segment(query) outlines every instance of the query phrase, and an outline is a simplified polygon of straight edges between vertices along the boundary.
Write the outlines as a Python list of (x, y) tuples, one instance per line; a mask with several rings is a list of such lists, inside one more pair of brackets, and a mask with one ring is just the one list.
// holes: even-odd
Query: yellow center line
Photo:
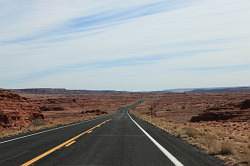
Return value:
[(98, 127), (96, 126), (102, 125), (110, 121), (111, 119), (107, 120), (105, 120), (105, 121), (87, 130), (72, 138), (62, 143), (51, 149), (36, 157), (28, 161), (21, 165), (22, 166), (29, 166), (33, 164), (39, 160), (58, 150), (67, 145), (73, 142), (77, 139), (85, 134), (89, 133), (89, 132), (94, 130), (94, 129)]
[(73, 141), (68, 144), (64, 146), (67, 147), (68, 147), (76, 142), (77, 141)]

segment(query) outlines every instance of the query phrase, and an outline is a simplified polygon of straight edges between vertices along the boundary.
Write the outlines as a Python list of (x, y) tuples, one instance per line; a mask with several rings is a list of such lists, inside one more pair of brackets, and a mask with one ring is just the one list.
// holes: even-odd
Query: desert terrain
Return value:
[(0, 90), (0, 137), (4, 137), (26, 132), (35, 131), (37, 130), (64, 124), (67, 124), (97, 117), (97, 116), (102, 115), (109, 114), (115, 112), (119, 108), (123, 106), (127, 105), (137, 100), (139, 96), (138, 94), (129, 95), (131, 93), (105, 92), (96, 92), (86, 91), (82, 92), (78, 91), (70, 91), (53, 89), (49, 89), (43, 90), (39, 89), (35, 90), (33, 89), (31, 90)]
[(109, 91), (73, 91), (61, 89), (40, 89), (18, 90), (2, 90), (0, 92), (0, 137), (4, 137), (37, 130), (94, 118), (100, 115), (112, 114), (122, 107), (141, 101), (143, 101), (129, 112), (134, 115), (158, 127), (175, 136), (184, 140), (203, 151), (225, 161), (225, 165), (232, 166), (236, 165), (245, 166), (250, 165), (250, 91), (241, 90), (239, 91), (235, 90), (227, 92), (209, 91), (211, 92), (201, 91), (194, 91), (178, 93), (168, 92), (153, 92), (137, 93)]
[(250, 92), (203, 93), (201, 92), (188, 92), (186, 93), (169, 93), (163, 94), (161, 93), (148, 95), (144, 97), (144, 102), (135, 108), (132, 112), (137, 116), (184, 140), (211, 155), (213, 155), (225, 161), (225, 165), (231, 166), (234, 165), (250, 165)]

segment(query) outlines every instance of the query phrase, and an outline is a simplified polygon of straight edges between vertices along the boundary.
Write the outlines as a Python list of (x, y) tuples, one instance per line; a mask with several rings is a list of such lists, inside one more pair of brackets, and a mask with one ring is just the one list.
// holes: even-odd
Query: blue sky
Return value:
[(52, 0), (32, 0), (22, 1), (14, 0), (10, 1), (0, 0), (0, 88), (15, 88), (48, 87), (76, 89), (98, 89), (133, 90), (158, 90), (176, 88), (210, 87), (229, 86), (247, 86), (250, 82), (250, 28), (250, 2), (246, 0), (222, 0), (218, 1), (214, 0), (128, 0), (124, 1), (112, 0), (101, 1), (93, 0)]

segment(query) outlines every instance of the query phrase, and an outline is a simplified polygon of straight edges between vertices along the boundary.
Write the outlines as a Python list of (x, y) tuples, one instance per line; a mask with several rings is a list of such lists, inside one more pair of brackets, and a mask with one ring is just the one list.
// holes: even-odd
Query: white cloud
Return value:
[[(124, 89), (137, 90), (162, 89), (184, 87), (198, 87), (236, 85), (245, 85), (250, 82), (250, 78), (246, 78), (245, 74), (250, 74), (248, 63), (250, 66), (250, 13), (250, 2), (246, 0), (237, 1), (233, 0), (225, 0), (177, 1), (186, 4), (173, 10), (167, 10), (125, 21), (121, 24), (117, 24), (96, 30), (75, 32), (71, 34), (61, 35), (59, 39), (47, 37), (43, 39), (12, 43), (4, 42), (13, 39), (37, 34), (62, 27), (67, 21), (85, 16), (108, 11), (121, 11), (132, 7), (155, 3), (155, 1), (149, 0), (134, 1), (130, 0), (126, 1), (110, 0), (105, 2), (89, 0), (85, 1), (77, 0), (72, 1), (62, 0), (51, 1), (47, 0), (27, 1), (22, 3), (18, 1), (12, 2), (6, 0), (0, 3), (0, 47), (1, 51), (0, 72), (0, 86), (5, 87), (54, 87), (102, 89)], [(72, 68), (67, 66), (83, 65), (98, 61), (98, 63), (120, 59), (148, 56), (167, 56), (161, 60), (141, 65), (131, 65), (119, 67), (106, 67), (102, 69), (98, 69), (85, 70), (81, 66)], [(195, 68), (206, 68), (206, 71), (194, 72)], [(173, 5), (174, 1), (168, 0), (166, 5)], [(231, 71), (239, 66), (240, 70)], [(213, 70), (221, 67), (223, 70)], [(26, 79), (31, 75), (31, 79)]]

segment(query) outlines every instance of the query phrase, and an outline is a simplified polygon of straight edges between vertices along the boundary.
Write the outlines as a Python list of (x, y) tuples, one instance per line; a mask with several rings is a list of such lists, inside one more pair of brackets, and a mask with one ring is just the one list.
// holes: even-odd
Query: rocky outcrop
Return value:
[(205, 112), (196, 116), (193, 116), (190, 121), (193, 122), (209, 121), (215, 121), (226, 120), (231, 119), (238, 116), (236, 113), (232, 112)]
[(69, 91), (62, 89), (32, 89), (30, 90), (0, 90), (0, 128), (3, 127), (7, 128), (8, 127), (26, 127), (36, 122), (36, 119), (45, 119), (46, 123), (49, 122), (58, 120), (63, 122), (63, 119), (72, 118), (72, 119), (77, 116), (84, 117), (100, 115), (106, 114), (117, 110), (121, 107), (132, 103), (140, 98), (140, 94), (136, 94), (111, 92), (102, 91), (98, 92), (92, 91)]
[(62, 111), (65, 109), (63, 107), (57, 106), (41, 106), (40, 109), (40, 111), (44, 112), (49, 111)]
[(39, 110), (39, 108), (26, 98), (20, 96), (20, 95), (4, 90), (0, 90), (0, 126), (5, 127), (24, 127), (30, 125), (34, 120), (39, 119), (44, 119), (44, 117)]
[(97, 109), (94, 109), (96, 110), (92, 110), (82, 111), (81, 114), (93, 114), (97, 115), (108, 114), (106, 113), (108, 112)]
[(240, 109), (244, 110), (245, 109), (249, 109), (250, 107), (250, 99), (246, 99), (248, 100), (244, 100), (244, 101), (240, 103)]

